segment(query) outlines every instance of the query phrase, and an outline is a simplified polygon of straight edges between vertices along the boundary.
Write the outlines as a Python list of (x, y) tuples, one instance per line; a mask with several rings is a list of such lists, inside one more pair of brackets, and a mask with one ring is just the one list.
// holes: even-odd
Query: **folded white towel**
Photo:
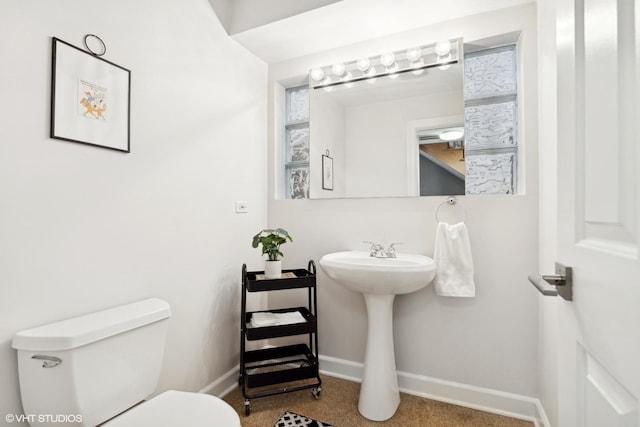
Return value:
[(434, 260), (437, 266), (436, 275), (434, 282), (436, 293), (442, 296), (471, 297), (475, 296), (475, 286), (473, 277), (474, 269), (467, 227), (463, 222), (451, 225), (446, 223), (440, 222), (437, 227), (434, 252)]
[(263, 312), (253, 313), (250, 323), (252, 327), (276, 326), (306, 322), (306, 320), (298, 310), (294, 312), (277, 313), (269, 312)]

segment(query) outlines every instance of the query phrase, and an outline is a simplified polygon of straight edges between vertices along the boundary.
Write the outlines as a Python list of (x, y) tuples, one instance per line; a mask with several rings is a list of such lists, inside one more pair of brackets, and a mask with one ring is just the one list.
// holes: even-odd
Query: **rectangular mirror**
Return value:
[(465, 194), (463, 69), (462, 64), (462, 39), (422, 46), (342, 64), (311, 70), (309, 83), (310, 101), (310, 198), (380, 197)]

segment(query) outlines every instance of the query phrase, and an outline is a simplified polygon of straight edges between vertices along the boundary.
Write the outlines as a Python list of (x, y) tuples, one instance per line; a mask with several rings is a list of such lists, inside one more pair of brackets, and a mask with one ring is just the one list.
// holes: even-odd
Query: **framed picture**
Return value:
[(130, 153), (130, 71), (126, 69), (54, 37), (53, 41), (51, 107), (51, 123), (50, 134), (51, 138), (91, 145)]
[(333, 158), (330, 155), (329, 150), (326, 150), (326, 154), (322, 156), (322, 168), (323, 172), (322, 179), (322, 188), (325, 190), (333, 190), (334, 188), (333, 162)]

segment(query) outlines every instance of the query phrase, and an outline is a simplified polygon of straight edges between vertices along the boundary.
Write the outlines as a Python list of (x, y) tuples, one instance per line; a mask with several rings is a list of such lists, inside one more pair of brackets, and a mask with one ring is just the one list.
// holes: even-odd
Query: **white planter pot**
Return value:
[(265, 261), (265, 277), (268, 278), (280, 278), (282, 273), (282, 262), (283, 261), (280, 260), (276, 261)]

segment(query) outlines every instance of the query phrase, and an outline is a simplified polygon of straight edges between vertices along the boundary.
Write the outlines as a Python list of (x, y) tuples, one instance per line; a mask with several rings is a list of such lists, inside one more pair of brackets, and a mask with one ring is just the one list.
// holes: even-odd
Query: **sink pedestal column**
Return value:
[(364, 417), (374, 421), (383, 421), (392, 417), (397, 410), (400, 400), (395, 361), (393, 334), (393, 303), (395, 295), (383, 294), (364, 294), (368, 316), (368, 331), (363, 376), (360, 392), (358, 410)]

